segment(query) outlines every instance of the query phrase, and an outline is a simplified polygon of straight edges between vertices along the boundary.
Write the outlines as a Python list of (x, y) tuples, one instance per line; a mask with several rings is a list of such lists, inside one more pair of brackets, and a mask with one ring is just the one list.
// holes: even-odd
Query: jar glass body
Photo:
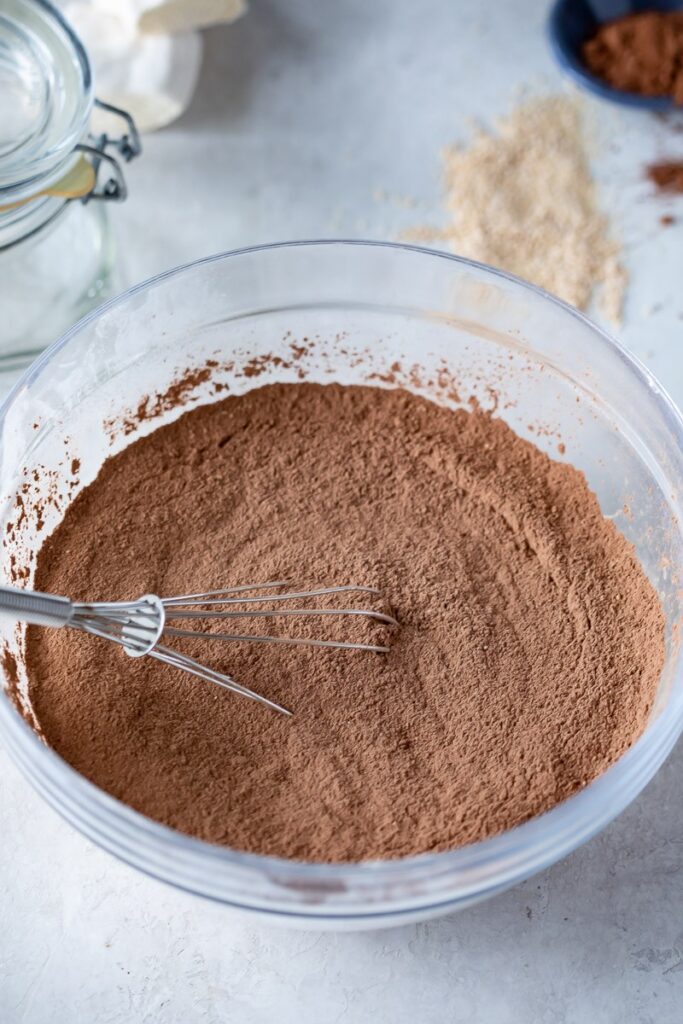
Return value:
[(0, 322), (0, 373), (11, 371), (26, 365), (43, 349), (94, 306), (106, 297), (111, 286), (114, 261), (114, 246), (105, 204), (95, 202), (67, 201), (52, 197), (43, 197), (15, 212), (14, 219), (0, 213), (0, 308), (4, 312)]

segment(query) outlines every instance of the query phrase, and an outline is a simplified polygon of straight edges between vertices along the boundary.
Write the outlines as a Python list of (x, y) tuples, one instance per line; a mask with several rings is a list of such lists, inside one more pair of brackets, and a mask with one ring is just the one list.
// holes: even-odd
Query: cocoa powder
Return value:
[(667, 193), (683, 193), (683, 161), (679, 160), (666, 160), (651, 164), (647, 168), (647, 177), (656, 187), (660, 192)]
[[(292, 720), (151, 660), (132, 660), (110, 644), (69, 631), (29, 630), (27, 653), (31, 700), (46, 740), (83, 775), (139, 811), (184, 832), (242, 850), (313, 861), (352, 861), (444, 850), (493, 835), (550, 808), (597, 777), (630, 746), (645, 726), (663, 663), (662, 607), (628, 543), (603, 514), (579, 471), (552, 460), (487, 412), (445, 409), (403, 390), (302, 384), (268, 386), (191, 411), (107, 460), (97, 479), (78, 496), (39, 554), (36, 588), (90, 600), (187, 593), (253, 581), (288, 578), (303, 586), (355, 582), (380, 587), (399, 622), (388, 655), (261, 644), (179, 641), (178, 646), (296, 711)], [(306, 620), (272, 620), (272, 630), (300, 635), (371, 637), (377, 627)]]
[(647, 96), (671, 96), (676, 104), (683, 104), (683, 11), (658, 12), (646, 11), (624, 16), (600, 25), (595, 35), (583, 45), (583, 58), (589, 70), (615, 88)]

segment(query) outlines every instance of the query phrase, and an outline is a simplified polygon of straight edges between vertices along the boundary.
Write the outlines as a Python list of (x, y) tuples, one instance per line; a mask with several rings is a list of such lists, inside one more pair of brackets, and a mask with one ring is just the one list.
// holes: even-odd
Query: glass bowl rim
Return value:
[[(59, 785), (97, 807), (151, 849), (186, 853), (217, 866), (241, 868), (277, 876), (278, 881), (339, 882), (389, 882), (411, 869), (422, 876), (438, 866), (440, 874), (465, 870), (518, 854), (528, 876), (557, 858), (548, 854), (548, 846), (559, 847), (559, 857), (596, 833), (624, 809), (651, 778), (683, 729), (683, 689), (672, 696), (665, 711), (608, 770), (567, 799), (547, 811), (501, 833), (456, 849), (401, 858), (352, 862), (307, 862), (241, 851), (225, 846), (215, 845), (173, 829), (141, 814), (86, 779), (40, 739), (14, 706), (4, 688), (0, 686), (0, 719), (26, 751), (29, 747)], [(176, 266), (138, 283), (87, 314), (51, 346), (25, 371), (0, 406), (0, 429), (17, 395), (48, 368), (56, 354), (91, 323), (118, 306), (165, 281), (203, 266), (262, 252), (310, 247), (376, 248), (447, 260), (498, 278), (531, 293), (583, 324), (597, 336), (596, 341), (616, 356), (649, 392), (653, 393), (667, 423), (683, 451), (683, 417), (664, 388), (639, 359), (583, 313), (543, 289), (505, 271), (451, 253), (409, 244), (371, 240), (326, 238), (262, 244), (224, 251)], [(596, 816), (587, 812), (594, 798), (602, 799), (603, 813)], [(635, 782), (637, 788), (625, 799), (608, 799)], [(142, 869), (181, 888), (191, 888), (167, 877), (163, 872)], [(307, 913), (305, 906), (298, 912), (284, 912), (284, 917)], [(32, 784), (31, 774), (19, 768)]]

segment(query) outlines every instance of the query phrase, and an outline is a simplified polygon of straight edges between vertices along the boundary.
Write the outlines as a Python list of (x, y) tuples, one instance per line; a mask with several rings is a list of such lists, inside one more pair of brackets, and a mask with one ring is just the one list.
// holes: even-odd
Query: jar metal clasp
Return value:
[(128, 191), (120, 161), (109, 151), (113, 149), (126, 164), (141, 153), (142, 147), (140, 136), (132, 116), (126, 111), (95, 98), (94, 105), (100, 109), (122, 120), (125, 126), (120, 136), (112, 136), (105, 132), (96, 135), (90, 134), (87, 142), (78, 144), (75, 148), (84, 155), (92, 165), (95, 172), (93, 185), (90, 191), (79, 197), (84, 204), (92, 199), (108, 201), (123, 201), (127, 196)]

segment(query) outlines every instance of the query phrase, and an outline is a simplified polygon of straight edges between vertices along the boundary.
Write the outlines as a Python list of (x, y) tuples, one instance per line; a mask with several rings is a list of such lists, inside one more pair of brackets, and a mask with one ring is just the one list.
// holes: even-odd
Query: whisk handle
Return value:
[(63, 597), (9, 587), (0, 587), (0, 614), (13, 619), (37, 625), (60, 627), (68, 624), (73, 614), (73, 606), (70, 600)]

